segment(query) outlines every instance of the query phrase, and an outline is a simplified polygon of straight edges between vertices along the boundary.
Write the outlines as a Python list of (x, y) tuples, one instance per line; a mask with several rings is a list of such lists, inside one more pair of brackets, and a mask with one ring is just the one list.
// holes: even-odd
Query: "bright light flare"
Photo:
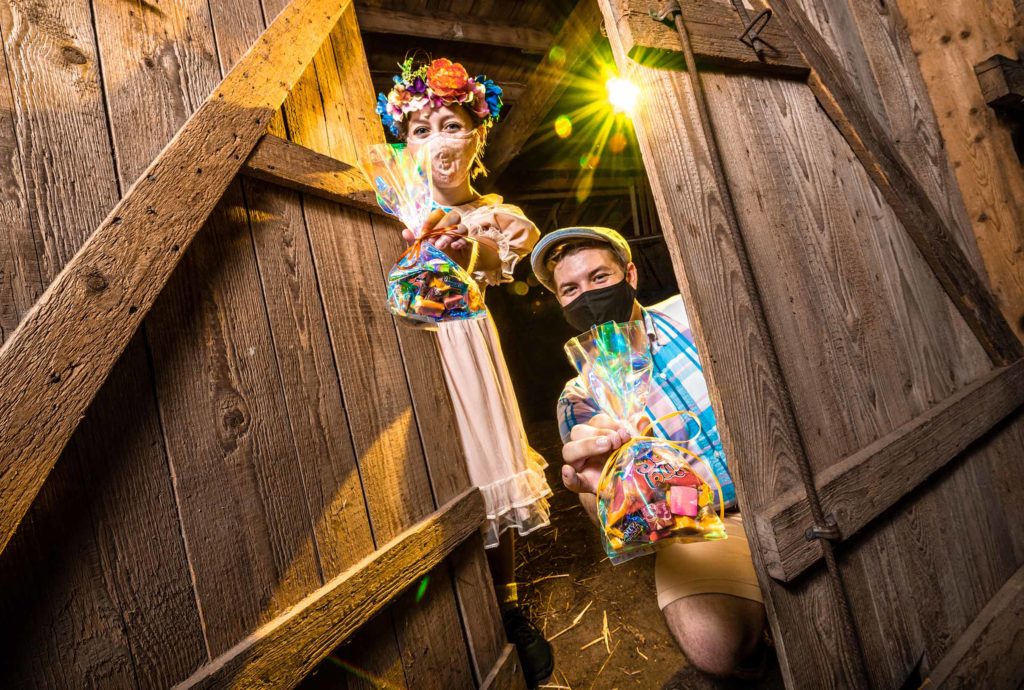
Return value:
[(639, 88), (627, 79), (620, 77), (611, 77), (605, 83), (608, 101), (611, 103), (615, 111), (631, 115), (635, 107), (639, 94)]

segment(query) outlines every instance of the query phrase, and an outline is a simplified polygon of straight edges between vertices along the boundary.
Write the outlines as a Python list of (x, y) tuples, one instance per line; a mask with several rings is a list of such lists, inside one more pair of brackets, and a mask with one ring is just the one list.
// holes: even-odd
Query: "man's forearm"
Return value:
[(596, 495), (588, 493), (581, 493), (578, 494), (580, 502), (585, 511), (590, 519), (595, 525), (599, 524), (596, 505)]

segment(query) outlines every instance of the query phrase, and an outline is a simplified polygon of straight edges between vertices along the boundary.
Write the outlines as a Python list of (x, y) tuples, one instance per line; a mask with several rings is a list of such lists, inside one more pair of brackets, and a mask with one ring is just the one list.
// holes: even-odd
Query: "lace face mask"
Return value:
[(431, 159), (433, 181), (435, 186), (442, 188), (458, 187), (469, 177), (478, 151), (478, 129), (459, 132), (436, 132), (425, 138), (409, 143), (410, 147), (429, 146)]

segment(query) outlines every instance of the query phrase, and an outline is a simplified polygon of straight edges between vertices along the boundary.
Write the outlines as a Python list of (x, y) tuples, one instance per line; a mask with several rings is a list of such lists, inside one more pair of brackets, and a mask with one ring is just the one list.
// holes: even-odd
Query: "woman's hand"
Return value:
[[(443, 209), (436, 209), (429, 214), (427, 219), (422, 226), (417, 232), (412, 229), (407, 227), (402, 230), (402, 237), (410, 245), (414, 243), (417, 237), (436, 229), (440, 229), (458, 225), (461, 219), (460, 214), (456, 211), (451, 211), (446, 213)], [(436, 237), (435, 240), (430, 240), (430, 243), (436, 244)]]
[(430, 231), (440, 224), (447, 214), (441, 209), (436, 209), (431, 212), (421, 228), (417, 231), (407, 227), (402, 229), (402, 236), (409, 246), (413, 244), (418, 236)]

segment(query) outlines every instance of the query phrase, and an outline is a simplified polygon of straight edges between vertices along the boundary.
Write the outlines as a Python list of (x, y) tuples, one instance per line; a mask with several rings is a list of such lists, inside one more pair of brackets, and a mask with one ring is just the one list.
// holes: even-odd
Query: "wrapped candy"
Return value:
[[(629, 430), (634, 437), (610, 456), (602, 472), (597, 489), (597, 509), (605, 550), (614, 565), (648, 553), (665, 544), (725, 539), (722, 491), (710, 466), (681, 443), (644, 434), (655, 424), (643, 416), (653, 368), (646, 329), (641, 321), (626, 323), (604, 323), (569, 341), (565, 347), (569, 359), (579, 372), (581, 380), (600, 409)], [(674, 416), (689, 415), (699, 424), (699, 419), (690, 412), (681, 411), (654, 421), (659, 422)]]
[(433, 210), (431, 160), (428, 146), (422, 146), (414, 154), (404, 145), (381, 145), (369, 146), (361, 164), (375, 192), (379, 206), (387, 213), (394, 216), (417, 234), (415, 241), (390, 270), (388, 276), (388, 306), (392, 313), (405, 320), (428, 325), (451, 320), (480, 317), (486, 313), (480, 289), (469, 273), (450, 257), (427, 241), (449, 233), (445, 229), (420, 232)]

